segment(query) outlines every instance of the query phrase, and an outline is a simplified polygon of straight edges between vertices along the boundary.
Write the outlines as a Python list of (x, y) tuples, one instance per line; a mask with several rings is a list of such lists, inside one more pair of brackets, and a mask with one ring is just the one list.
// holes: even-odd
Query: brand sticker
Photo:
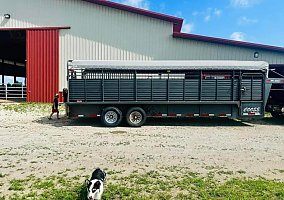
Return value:
[(244, 113), (255, 112), (256, 112), (256, 113), (261, 111), (261, 107), (245, 107), (243, 110)]

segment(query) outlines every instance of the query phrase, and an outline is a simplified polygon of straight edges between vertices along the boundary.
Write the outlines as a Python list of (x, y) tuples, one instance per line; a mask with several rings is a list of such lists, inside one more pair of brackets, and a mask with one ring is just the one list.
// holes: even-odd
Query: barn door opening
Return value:
[(0, 100), (25, 101), (26, 97), (26, 37), (26, 32), (19, 30), (7, 30), (3, 31), (0, 31)]
[(59, 87), (59, 30), (27, 30), (27, 102), (51, 102), (55, 93), (58, 93)]

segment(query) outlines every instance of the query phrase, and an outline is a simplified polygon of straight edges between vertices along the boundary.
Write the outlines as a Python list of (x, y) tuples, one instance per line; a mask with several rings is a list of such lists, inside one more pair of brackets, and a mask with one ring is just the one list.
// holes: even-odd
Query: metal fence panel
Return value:
[(10, 86), (6, 84), (2, 85), (0, 85), (0, 99), (6, 99), (4, 100), (15, 99), (26, 99), (27, 95), (27, 90), (26, 86)]

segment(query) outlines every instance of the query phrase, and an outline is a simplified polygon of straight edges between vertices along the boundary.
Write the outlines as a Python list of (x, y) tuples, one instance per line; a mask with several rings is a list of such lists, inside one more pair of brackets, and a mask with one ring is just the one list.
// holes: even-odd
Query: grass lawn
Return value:
[[(284, 199), (284, 183), (260, 178), (255, 179), (245, 178), (235, 178), (220, 182), (215, 179), (213, 174), (209, 174), (204, 177), (200, 175), (184, 170), (176, 172), (173, 169), (169, 170), (167, 169), (160, 172), (154, 171), (143, 173), (134, 172), (124, 177), (121, 172), (108, 171), (107, 181), (105, 187), (103, 199), (139, 199), (143, 200), (150, 199), (185, 199), (247, 199)], [(67, 178), (67, 174), (62, 173), (55, 176), (48, 177), (41, 179), (37, 178), (31, 175), (25, 179), (19, 180), (13, 179), (10, 183), (9, 190), (14, 194), (9, 197), (0, 196), (0, 200), (24, 200), (28, 199), (51, 200), (76, 200), (85, 199), (86, 195), (86, 189), (83, 183), (87, 176), (83, 177), (76, 176)]]

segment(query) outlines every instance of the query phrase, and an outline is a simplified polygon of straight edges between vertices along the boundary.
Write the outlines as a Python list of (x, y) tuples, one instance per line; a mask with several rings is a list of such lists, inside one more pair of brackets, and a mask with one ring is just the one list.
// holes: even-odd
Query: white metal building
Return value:
[(66, 85), (66, 64), (69, 59), (86, 60), (253, 60), (267, 61), (271, 64), (284, 64), (284, 48), (215, 38), (181, 33), (183, 20), (178, 18), (127, 6), (104, 0), (0, 0), (0, 68), (4, 69), (2, 74), (7, 72), (10, 65), (4, 62), (8, 60), (24, 64), (26, 68), (28, 101), (38, 101), (49, 102), (56, 91), (61, 91)]

